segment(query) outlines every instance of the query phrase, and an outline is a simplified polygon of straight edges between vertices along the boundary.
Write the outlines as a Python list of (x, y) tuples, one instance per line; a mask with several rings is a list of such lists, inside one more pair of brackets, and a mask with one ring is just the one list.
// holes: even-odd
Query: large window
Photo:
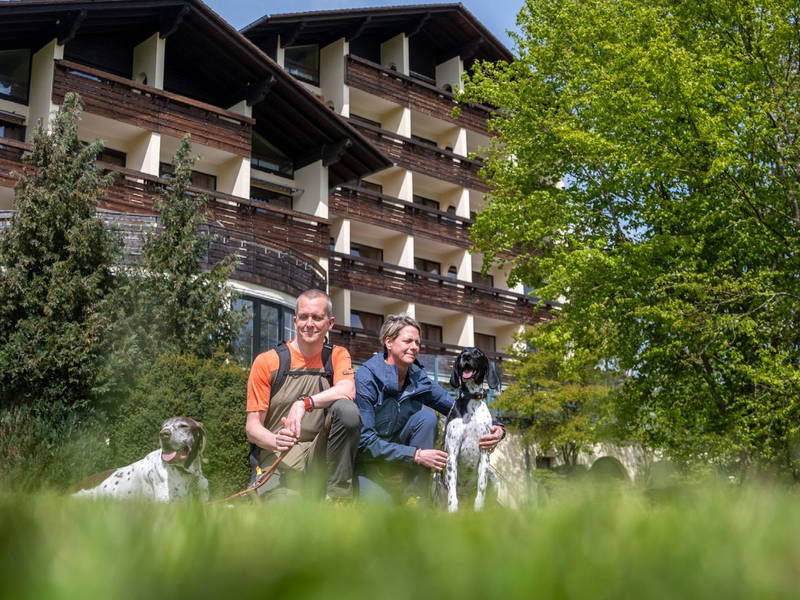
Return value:
[(435, 343), (442, 343), (443, 331), (441, 326), (420, 322), (421, 331), (420, 334), (422, 340)]
[(420, 205), (437, 210), (440, 210), (440, 205), (438, 201), (415, 194), (413, 197), (413, 202)]
[(494, 287), (494, 279), (493, 275), (489, 274), (484, 275), (479, 271), (472, 271), (472, 282), (476, 283), (491, 287)]
[(4, 119), (2, 111), (0, 111), (0, 138), (7, 138), (19, 141), (25, 141), (25, 130), (24, 121), (20, 119)]
[(236, 300), (233, 309), (246, 313), (247, 319), (234, 343), (234, 354), (239, 362), (248, 367), (257, 355), (276, 346), (279, 342), (291, 340), (295, 334), (293, 320), (294, 310), (259, 299), (245, 296)]
[(384, 320), (383, 314), (370, 313), (365, 311), (353, 310), (351, 313), (351, 327), (373, 331), (377, 334), (379, 332)]
[(319, 48), (317, 44), (285, 47), (284, 62), (286, 71), (298, 79), (313, 85), (319, 85)]
[(414, 266), (416, 270), (437, 274), (441, 274), (441, 264), (438, 262), (418, 257), (415, 257), (414, 262)]
[(270, 173), (290, 179), (294, 178), (294, 161), (263, 136), (257, 132), (253, 132), (252, 141), (252, 148), (251, 167), (255, 169)]
[(488, 334), (474, 333), (474, 345), (485, 352), (496, 352), (496, 337)]
[[(192, 170), (190, 178), (190, 184), (195, 187), (212, 191), (216, 191), (217, 180), (216, 176), (198, 171)], [(159, 170), (159, 176), (162, 177), (172, 176), (173, 172), (172, 164), (161, 162)]]
[(351, 256), (361, 257), (378, 261), (383, 263), (383, 249), (378, 248), (356, 243), (351, 243), (350, 252)]
[(0, 96), (21, 103), (27, 103), (29, 87), (31, 56), (29, 49), (17, 49), (13, 50), (0, 50)]

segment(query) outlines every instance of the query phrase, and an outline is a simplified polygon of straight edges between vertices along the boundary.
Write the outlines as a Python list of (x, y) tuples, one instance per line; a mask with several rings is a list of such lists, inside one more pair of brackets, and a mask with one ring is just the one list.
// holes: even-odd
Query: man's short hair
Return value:
[(319, 289), (310, 289), (301, 293), (298, 297), (296, 303), (296, 313), (301, 299), (312, 300), (319, 298), (325, 298), (326, 302), (326, 316), (331, 317), (333, 316), (333, 311), (332, 302), (327, 293)]
[(421, 334), (421, 328), (417, 320), (404, 313), (387, 316), (380, 330), (379, 337), (381, 345), (384, 346), (386, 338), (394, 340), (399, 334), (402, 329), (407, 326), (414, 326)]

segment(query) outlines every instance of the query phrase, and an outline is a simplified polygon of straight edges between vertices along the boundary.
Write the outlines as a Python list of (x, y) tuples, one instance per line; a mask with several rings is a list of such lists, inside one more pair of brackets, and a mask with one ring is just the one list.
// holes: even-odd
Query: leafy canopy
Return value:
[(800, 7), (780, 0), (683, 2), (667, 0), (529, 0), (519, 13), (518, 60), (511, 64), (478, 64), (466, 88), (465, 100), (488, 102), (499, 108), (486, 171), (493, 185), (490, 202), (472, 230), (477, 247), (491, 257), (516, 246), (526, 251), (512, 261), (512, 274), (551, 300), (566, 299), (556, 325), (581, 350), (613, 362), (628, 374), (617, 407), (633, 435), (679, 458), (747, 462), (756, 460), (788, 467), (800, 423), (799, 319), (800, 293), (800, 145), (796, 144), (800, 130)]

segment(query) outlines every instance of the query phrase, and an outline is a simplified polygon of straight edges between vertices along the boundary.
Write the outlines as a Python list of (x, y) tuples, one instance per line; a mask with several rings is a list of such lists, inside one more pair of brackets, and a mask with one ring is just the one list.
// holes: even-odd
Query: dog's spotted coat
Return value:
[(448, 492), (448, 512), (458, 511), (459, 498), (464, 498), (474, 494), (474, 510), (480, 510), (484, 507), (490, 464), (488, 451), (480, 448), (479, 441), (481, 436), (489, 434), (492, 423), (492, 417), (484, 400), (485, 394), (484, 379), (488, 385), (495, 388), (499, 386), (499, 378), (492, 368), (483, 352), (476, 348), (467, 348), (456, 358), (450, 384), (459, 391), (446, 427), (445, 450), (448, 454), (445, 476), (445, 481)]
[(82, 497), (110, 497), (122, 499), (145, 499), (163, 502), (168, 502), (193, 497), (203, 501), (208, 501), (208, 482), (201, 472), (202, 454), (205, 444), (205, 432), (201, 423), (188, 417), (173, 417), (163, 423), (159, 433), (161, 448), (153, 451), (140, 460), (129, 465), (115, 470), (98, 485), (92, 488), (78, 491), (75, 495)]

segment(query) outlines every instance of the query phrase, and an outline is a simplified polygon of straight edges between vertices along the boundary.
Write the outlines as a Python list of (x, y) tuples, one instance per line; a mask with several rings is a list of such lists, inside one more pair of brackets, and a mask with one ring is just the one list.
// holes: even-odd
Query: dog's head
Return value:
[(480, 349), (475, 347), (466, 348), (459, 354), (454, 363), (450, 381), (451, 386), (458, 389), (464, 386), (471, 388), (478, 388), (482, 386), (485, 380), (490, 389), (499, 389), (500, 383), (500, 376), (497, 369)]
[(166, 464), (187, 469), (197, 460), (201, 458), (205, 446), (206, 434), (202, 423), (188, 417), (181, 416), (168, 419), (162, 424), (159, 434), (162, 452), (161, 459)]

